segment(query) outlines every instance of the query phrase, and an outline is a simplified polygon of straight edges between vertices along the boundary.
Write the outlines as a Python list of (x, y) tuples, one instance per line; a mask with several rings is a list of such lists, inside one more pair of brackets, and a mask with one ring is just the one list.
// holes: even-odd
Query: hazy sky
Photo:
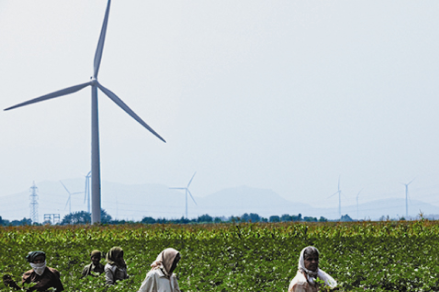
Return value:
[[(337, 206), (338, 198), (329, 196), (337, 191), (337, 181), (340, 176), (344, 204), (354, 204), (356, 195), (361, 189), (360, 202), (393, 197), (404, 197), (404, 184), (416, 178), (410, 186), (410, 196), (439, 206), (439, 1), (129, 1), (113, 0), (99, 78), (101, 83), (112, 90), (168, 142), (163, 144), (101, 93), (99, 101), (102, 179), (126, 184), (155, 183), (171, 186), (184, 186), (197, 170), (191, 189), (195, 196), (205, 196), (225, 188), (244, 185), (272, 190), (292, 201), (306, 202), (316, 207)], [(0, 105), (2, 109), (26, 100), (69, 86), (88, 81), (92, 73), (92, 63), (106, 5), (104, 0), (61, 1), (57, 0), (1, 0), (0, 5)], [(60, 98), (0, 113), (0, 197), (25, 190), (34, 182), (81, 177), (90, 170), (91, 135), (90, 130), (90, 88)]]

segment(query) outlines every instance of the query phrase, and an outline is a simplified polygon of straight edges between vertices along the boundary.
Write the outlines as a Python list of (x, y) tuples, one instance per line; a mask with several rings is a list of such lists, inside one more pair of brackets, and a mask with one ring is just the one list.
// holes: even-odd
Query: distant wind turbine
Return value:
[(341, 197), (340, 182), (340, 177), (339, 175), (338, 186), (338, 191), (331, 195), (329, 198), (337, 194), (338, 192), (339, 202), (339, 216), (341, 220)]
[(196, 173), (196, 171), (190, 180), (186, 187), (172, 187), (168, 189), (174, 189), (185, 190), (186, 209), (186, 219), (188, 219), (188, 193), (192, 199), (196, 205), (198, 205), (197, 204), (190, 191), (189, 192), (189, 187)]
[(91, 171), (89, 171), (89, 172), (85, 177), (85, 183), (84, 200), (84, 204), (87, 200), (87, 212), (90, 213), (90, 185)]
[(403, 184), (405, 187), (406, 205), (406, 221), (408, 218), (408, 186), (413, 182), (415, 178), (413, 178), (409, 183), (405, 184), (403, 182)]
[(167, 142), (148, 125), (115, 94), (97, 81), (98, 74), (102, 56), (108, 22), (111, 0), (108, 0), (106, 11), (101, 31), (94, 58), (94, 67), (93, 74), (90, 81), (69, 87), (23, 102), (5, 109), (5, 110), (9, 110), (31, 104), (74, 93), (88, 86), (91, 86), (92, 106), (92, 117), (91, 121), (92, 143), (91, 167), (92, 171), (91, 175), (92, 195), (92, 224), (101, 222), (101, 202), (100, 169), (99, 127), (98, 116), (98, 101), (97, 96), (98, 88), (114, 102), (134, 119), (158, 138), (164, 142)]
[(65, 208), (66, 208), (68, 204), (69, 206), (69, 214), (71, 214), (71, 196), (76, 194), (80, 194), (83, 192), (77, 192), (71, 193), (63, 183), (61, 180), (60, 182), (69, 195), (68, 200), (67, 200)]

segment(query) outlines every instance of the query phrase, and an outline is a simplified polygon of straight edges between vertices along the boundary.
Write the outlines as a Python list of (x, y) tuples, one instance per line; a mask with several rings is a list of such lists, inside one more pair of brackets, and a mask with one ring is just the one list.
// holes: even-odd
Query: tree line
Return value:
[[(272, 223), (279, 222), (323, 222), (332, 221), (322, 216), (319, 218), (306, 216), (302, 217), (300, 213), (297, 215), (293, 215), (285, 214), (280, 216), (274, 215), (268, 217), (264, 217), (254, 213), (246, 213), (241, 216), (219, 217), (214, 217), (206, 214), (190, 219), (182, 217), (178, 219), (156, 218), (146, 216), (140, 221), (112, 219), (114, 218), (103, 209), (101, 211), (101, 224), (133, 224), (137, 223), (150, 224), (203, 224), (207, 223), (211, 224), (220, 223), (230, 223), (234, 222), (238, 223), (251, 222), (268, 222)], [(41, 223), (36, 223), (26, 217), (21, 220), (13, 220), (11, 221), (4, 219), (0, 216), (0, 226), (11, 226), (34, 225), (66, 225), (89, 224), (91, 223), (91, 214), (85, 211), (81, 211), (77, 212), (73, 212), (64, 216), (61, 222), (54, 223), (49, 221)], [(348, 215), (344, 215), (340, 220), (334, 220), (337, 221), (353, 221)]]

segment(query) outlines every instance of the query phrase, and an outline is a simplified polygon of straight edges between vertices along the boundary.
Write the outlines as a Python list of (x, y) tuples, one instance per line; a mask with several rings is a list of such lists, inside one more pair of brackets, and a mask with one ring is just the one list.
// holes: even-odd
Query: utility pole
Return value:
[(33, 186), (30, 189), (31, 193), (30, 197), (31, 201), (30, 206), (30, 217), (33, 223), (38, 223), (38, 201), (37, 203), (38, 197), (37, 192), (38, 188), (36, 187), (35, 182), (33, 182)]

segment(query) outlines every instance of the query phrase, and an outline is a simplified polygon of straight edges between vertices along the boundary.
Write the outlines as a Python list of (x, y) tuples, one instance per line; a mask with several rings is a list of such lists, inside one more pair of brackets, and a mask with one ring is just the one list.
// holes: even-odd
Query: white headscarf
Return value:
[(30, 263), (31, 266), (37, 275), (38, 274), (40, 277), (43, 274), (46, 267), (46, 261), (42, 262), (44, 263), (40, 263), (34, 264), (36, 263)]
[(315, 281), (317, 277), (318, 278), (324, 281), (326, 285), (330, 287), (331, 289), (336, 287), (337, 286), (337, 282), (330, 275), (318, 268), (317, 269), (316, 271), (311, 271), (305, 268), (304, 260), (304, 256), (305, 250), (308, 248), (312, 248), (319, 256), (319, 252), (316, 247), (308, 246), (310, 247), (306, 247), (301, 251), (299, 259), (298, 268), (301, 271), (303, 271), (309, 283), (313, 286), (315, 285)]
[(175, 259), (179, 253), (178, 251), (172, 248), (167, 248), (160, 253), (156, 259), (151, 265), (152, 269), (156, 269), (160, 268), (163, 272), (168, 279), (172, 275), (171, 268), (175, 260)]

